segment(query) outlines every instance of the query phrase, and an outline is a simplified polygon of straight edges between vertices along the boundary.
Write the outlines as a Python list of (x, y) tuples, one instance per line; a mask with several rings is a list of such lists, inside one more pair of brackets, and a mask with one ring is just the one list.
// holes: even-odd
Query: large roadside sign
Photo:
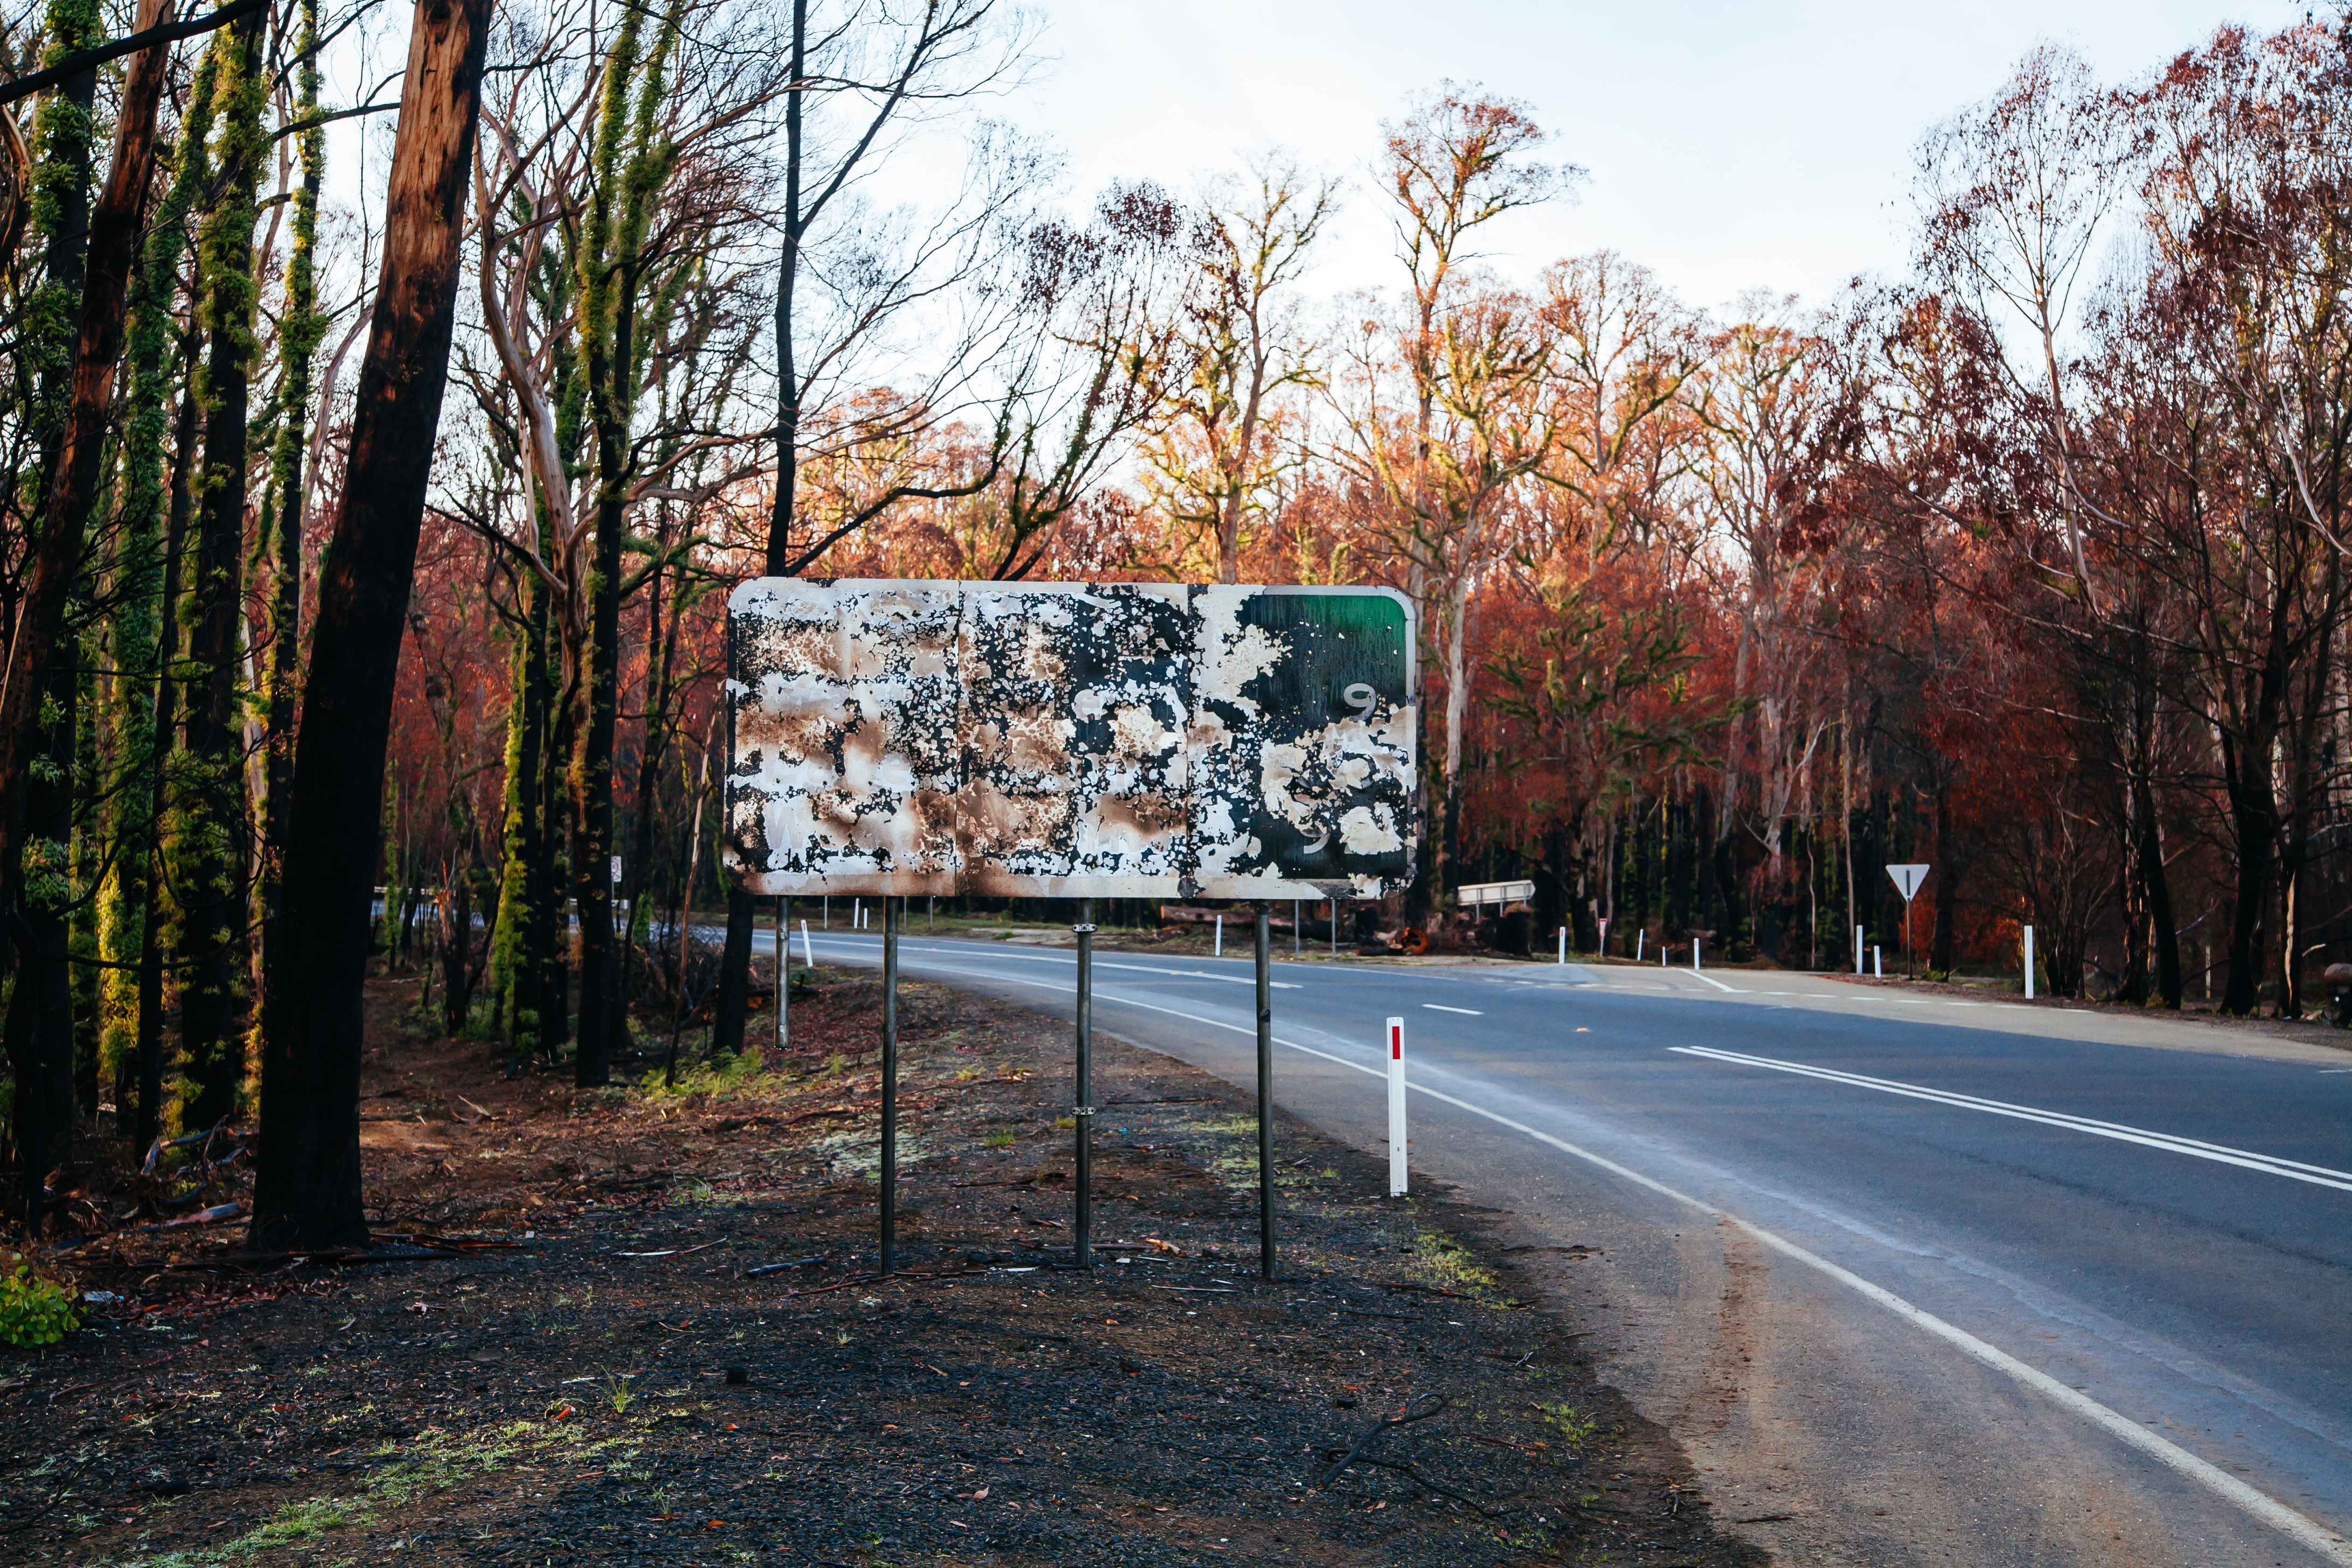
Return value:
[(730, 601), (725, 865), (753, 893), (1279, 899), (1379, 896), (1411, 880), (1418, 674), (1411, 605), (1392, 590), (1162, 584), (1052, 584), (765, 578), (739, 586)]

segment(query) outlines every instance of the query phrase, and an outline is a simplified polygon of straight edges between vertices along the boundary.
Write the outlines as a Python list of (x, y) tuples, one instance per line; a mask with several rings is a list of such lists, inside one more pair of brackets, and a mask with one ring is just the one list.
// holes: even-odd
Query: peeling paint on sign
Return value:
[(765, 578), (743, 584), (730, 598), (726, 866), (754, 893), (1369, 899), (1404, 887), (1412, 872), (1417, 685), (1411, 607), (1393, 591), (1149, 584), (1016, 584)]

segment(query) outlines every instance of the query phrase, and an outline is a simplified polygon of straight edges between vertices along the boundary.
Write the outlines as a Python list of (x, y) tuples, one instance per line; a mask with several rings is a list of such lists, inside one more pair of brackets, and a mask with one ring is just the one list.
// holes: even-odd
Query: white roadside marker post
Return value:
[(1645, 946), (1646, 928), (1637, 928), (1637, 944), (1636, 963), (1640, 963), (1643, 956), (1643, 951)]
[(804, 963), (813, 969), (814, 964), (813, 944), (804, 917), (800, 922), (800, 927), (803, 947)]
[(1222, 958), (1223, 917), (1220, 913), (1215, 919), (1213, 957)]
[(1558, 963), (1561, 966), (1565, 966), (1567, 947), (1567, 928), (1563, 925), (1559, 931), (1559, 952)]
[(1871, 951), (1874, 973), (1874, 978), (1884, 979), (1882, 947), (1877, 944), (1873, 944)]
[(1864, 927), (1858, 923), (1853, 929), (1854, 940), (1854, 973), (1859, 977), (1864, 973)]
[(1391, 1016), (1386, 1020), (1389, 1047), (1388, 1077), (1390, 1163), (1390, 1196), (1406, 1196), (1408, 1185), (1406, 1088), (1402, 1050), (1402, 1017)]
[(2023, 950), (2024, 997), (2029, 1001), (2034, 999), (2034, 968), (2033, 927), (2026, 924), (2023, 928)]
[(1699, 973), (1701, 969), (1701, 939), (1694, 937), (1692, 942), (1693, 965), (1694, 973)]
[(1607, 947), (1607, 930), (1610, 921), (1606, 919), (1601, 919), (1598, 923), (1599, 939), (1597, 952), (1599, 956), (1605, 957)]

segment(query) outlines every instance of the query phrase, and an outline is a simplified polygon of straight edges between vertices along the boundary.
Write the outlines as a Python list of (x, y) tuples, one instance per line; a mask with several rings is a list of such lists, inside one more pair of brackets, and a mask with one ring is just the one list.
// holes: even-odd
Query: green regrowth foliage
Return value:
[[(34, 159), (30, 207), (30, 235), (36, 243), (59, 236), (69, 224), (68, 211), (84, 204), (96, 130), (89, 104), (69, 86), (42, 94), (29, 149)], [(37, 384), (52, 395), (36, 413), (35, 422), (41, 429), (53, 429), (61, 415), (64, 374), (73, 351), (80, 304), (78, 292), (66, 279), (51, 276), (26, 304), (22, 352)], [(103, 41), (105, 33), (98, 0), (49, 0), (45, 18), (49, 42), (42, 58), (45, 68)]]
[[(160, 149), (158, 157), (174, 176), (153, 217), (130, 300), (127, 408), (119, 454), (119, 531), (113, 584), (113, 797), (121, 802), (151, 801), (159, 758), (154, 720), (163, 577), (163, 539), (166, 509), (166, 447), (175, 379), (172, 368), (175, 328), (173, 317), (193, 192), (205, 176), (205, 142), (209, 133), (217, 76), (216, 57), (208, 51), (200, 62), (184, 116), (179, 147)], [(100, 949), (104, 961), (100, 1049), (102, 1068), (120, 1076), (135, 1053), (139, 1033), (140, 960), (152, 911), (146, 905), (146, 879), (157, 826), (143, 809), (127, 805), (116, 813), (116, 847), (100, 897)]]

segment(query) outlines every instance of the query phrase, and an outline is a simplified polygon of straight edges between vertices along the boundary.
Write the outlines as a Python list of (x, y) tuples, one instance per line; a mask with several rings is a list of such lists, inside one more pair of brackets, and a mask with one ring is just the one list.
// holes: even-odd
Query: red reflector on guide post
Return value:
[(1391, 1033), (1392, 1059), (1402, 1059), (1402, 1028), (1392, 1027)]

